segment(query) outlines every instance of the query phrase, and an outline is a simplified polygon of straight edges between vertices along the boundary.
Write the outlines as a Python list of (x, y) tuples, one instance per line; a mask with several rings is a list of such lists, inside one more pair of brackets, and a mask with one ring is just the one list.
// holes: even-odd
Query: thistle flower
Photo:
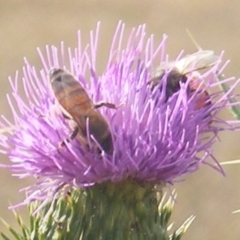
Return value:
[[(17, 73), (15, 79), (10, 79), (12, 94), (7, 98), (13, 115), (13, 123), (3, 117), (1, 123), (2, 128), (13, 128), (9, 135), (1, 134), (0, 143), (2, 147), (1, 152), (9, 156), (11, 163), (8, 167), (18, 178), (35, 177), (37, 182), (34, 186), (26, 187), (27, 197), (23, 204), (36, 200), (43, 200), (47, 201), (62, 188), (64, 193), (73, 187), (85, 189), (94, 185), (111, 183), (122, 184), (131, 179), (142, 184), (172, 184), (182, 178), (187, 174), (196, 171), (201, 164), (207, 164), (222, 171), (212, 152), (212, 146), (218, 136), (219, 131), (235, 129), (228, 121), (218, 118), (217, 114), (224, 108), (229, 106), (228, 100), (233, 97), (233, 91), (238, 82), (233, 78), (224, 79), (224, 83), (232, 83), (231, 87), (225, 92), (209, 93), (212, 104), (206, 108), (196, 109), (196, 102), (199, 96), (204, 92), (219, 85), (216, 79), (216, 72), (222, 72), (225, 66), (220, 66), (221, 55), (218, 62), (201, 76), (205, 83), (205, 87), (200, 88), (193, 94), (189, 95), (188, 88), (189, 82), (181, 84), (180, 89), (165, 101), (164, 96), (164, 87), (159, 91), (150, 89), (147, 83), (153, 74), (153, 70), (160, 64), (168, 61), (168, 57), (165, 53), (166, 35), (154, 49), (153, 36), (146, 38), (145, 25), (140, 26), (132, 31), (125, 46), (123, 46), (124, 30), (125, 25), (120, 22), (114, 35), (105, 69), (101, 74), (96, 71), (97, 49), (99, 24), (96, 31), (90, 34), (90, 44), (83, 48), (81, 44), (81, 36), (78, 32), (78, 45), (76, 49), (67, 49), (68, 58), (63, 42), (59, 51), (56, 47), (46, 47), (46, 53), (38, 50), (43, 65), (43, 69), (39, 71), (26, 60), (23, 69), (23, 77), (21, 81)], [(52, 93), (49, 81), (49, 72), (52, 67), (66, 69), (78, 79), (94, 103), (102, 101), (108, 102), (121, 106), (117, 109), (99, 108), (100, 113), (107, 119), (113, 138), (114, 151), (112, 155), (86, 151), (76, 138), (67, 143), (61, 149), (58, 144), (68, 138), (72, 130), (67, 119), (61, 114), (52, 114), (50, 109), (58, 103)], [(20, 95), (19, 91), (21, 83), (24, 88), (25, 97)], [(163, 86), (166, 81), (167, 71), (163, 79)]]

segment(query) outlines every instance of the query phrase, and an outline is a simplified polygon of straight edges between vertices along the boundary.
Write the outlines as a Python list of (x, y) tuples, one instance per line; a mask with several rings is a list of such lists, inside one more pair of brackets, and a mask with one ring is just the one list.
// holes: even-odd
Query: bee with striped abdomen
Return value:
[(73, 75), (66, 71), (62, 69), (58, 68), (53, 68), (50, 72), (50, 76), (51, 86), (56, 99), (60, 106), (65, 117), (71, 119), (75, 122), (75, 126), (71, 135), (70, 134), (70, 139), (74, 139), (77, 135), (82, 144), (87, 144), (88, 140), (87, 139), (88, 135), (93, 136), (95, 140), (100, 147), (108, 154), (113, 154), (113, 141), (111, 132), (107, 121), (101, 113), (96, 109), (102, 106), (105, 106), (109, 108), (117, 108), (114, 104), (102, 102), (98, 104), (94, 104), (90, 98), (85, 90), (79, 82)]

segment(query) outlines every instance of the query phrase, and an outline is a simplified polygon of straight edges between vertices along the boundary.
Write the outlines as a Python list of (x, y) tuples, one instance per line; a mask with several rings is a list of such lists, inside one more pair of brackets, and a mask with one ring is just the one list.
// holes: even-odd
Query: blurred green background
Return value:
[[(95, 29), (97, 21), (101, 21), (100, 37), (102, 41), (99, 47), (99, 55), (106, 59), (109, 45), (115, 28), (119, 20), (123, 20), (126, 24), (126, 29), (128, 33), (131, 28), (143, 23), (147, 23), (147, 31), (149, 35), (153, 33), (156, 40), (160, 40), (164, 32), (169, 36), (167, 52), (174, 58), (183, 48), (188, 53), (195, 52), (196, 48), (186, 33), (186, 26), (204, 49), (211, 49), (218, 53), (225, 49), (225, 60), (232, 59), (225, 72), (226, 76), (240, 76), (240, 23), (239, 18), (240, 0), (227, 1), (219, 0), (212, 1), (200, 0), (189, 1), (185, 0), (127, 0), (117, 1), (103, 0), (55, 1), (51, 0), (31, 1), (8, 1), (0, 0), (0, 68), (1, 90), (0, 101), (1, 113), (7, 116), (11, 116), (6, 100), (6, 95), (10, 90), (8, 76), (14, 77), (16, 69), (21, 71), (24, 62), (22, 57), (27, 57), (31, 64), (39, 68), (41, 67), (36, 48), (39, 47), (43, 49), (46, 44), (59, 46), (63, 39), (67, 45), (74, 47), (77, 42), (77, 30), (81, 30), (85, 43), (88, 39), (90, 30)], [(240, 165), (224, 166), (227, 176), (223, 177), (219, 173), (208, 167), (204, 166), (197, 172), (188, 176), (186, 181), (176, 184), (178, 194), (173, 219), (177, 228), (191, 214), (197, 217), (184, 237), (185, 240), (220, 239), (240, 239), (240, 214), (232, 214), (233, 210), (240, 208), (240, 193), (239, 189), (240, 175)], [(11, 223), (11, 225), (16, 226), (13, 214), (7, 208), (10, 202), (14, 204), (21, 202), (24, 196), (18, 192), (20, 188), (26, 186), (30, 181), (19, 180), (11, 176), (9, 171), (0, 169), (0, 216)], [(221, 142), (216, 143), (214, 151), (216, 157), (220, 161), (240, 158), (240, 133), (227, 132), (221, 135)], [(231, 117), (228, 111), (222, 113), (223, 117)], [(1, 162), (8, 163), (6, 157), (2, 155)], [(6, 230), (4, 226), (0, 224), (0, 229)], [(21, 207), (21, 212), (25, 213), (25, 208)], [(99, 64), (103, 66), (104, 62), (100, 60)]]

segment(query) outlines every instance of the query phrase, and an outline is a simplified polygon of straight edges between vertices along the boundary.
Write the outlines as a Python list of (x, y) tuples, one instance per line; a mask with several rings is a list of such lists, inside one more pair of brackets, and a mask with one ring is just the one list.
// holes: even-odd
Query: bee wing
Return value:
[(153, 75), (154, 77), (158, 77), (165, 73), (166, 70), (170, 70), (176, 67), (174, 62), (165, 62), (161, 63), (161, 65), (157, 67), (158, 68), (154, 71)]
[(184, 75), (194, 71), (196, 71), (210, 67), (216, 64), (219, 60), (219, 56), (214, 54), (214, 52), (210, 50), (201, 50), (199, 51), (194, 53), (186, 56), (178, 61), (174, 62), (171, 62), (163, 63), (158, 67), (154, 73), (154, 77), (158, 77), (162, 75), (166, 70), (170, 70), (174, 68)]
[(212, 66), (216, 64), (219, 60), (219, 56), (215, 55), (213, 51), (207, 50), (203, 50), (205, 51), (199, 51), (190, 55), (187, 56), (179, 60), (175, 65), (175, 66), (182, 74), (186, 74), (190, 72), (199, 70), (207, 68)]

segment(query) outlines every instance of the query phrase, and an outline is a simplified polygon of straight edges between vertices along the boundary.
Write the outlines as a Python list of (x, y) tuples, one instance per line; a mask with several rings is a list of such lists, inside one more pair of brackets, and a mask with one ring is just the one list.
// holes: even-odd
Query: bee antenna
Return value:
[(188, 35), (192, 41), (199, 51), (202, 51), (202, 49), (195, 39), (187, 27), (186, 30), (186, 31)]

